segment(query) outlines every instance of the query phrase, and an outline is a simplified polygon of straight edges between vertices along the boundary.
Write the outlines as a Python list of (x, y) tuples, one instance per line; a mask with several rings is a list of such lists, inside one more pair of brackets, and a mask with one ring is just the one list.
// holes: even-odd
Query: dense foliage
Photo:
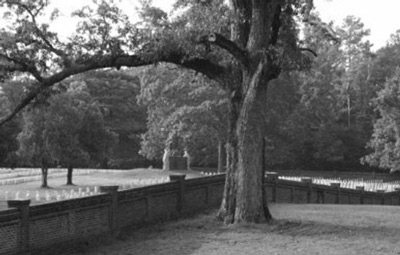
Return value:
[[(359, 162), (363, 156), (362, 162), (388, 169), (398, 169), (394, 163), (396, 146), (389, 146), (390, 142), (377, 138), (388, 133), (395, 126), (387, 124), (394, 111), (389, 115), (383, 106), (384, 91), (388, 90), (388, 83), (396, 86), (396, 78), (385, 84), (387, 79), (395, 75), (396, 66), (400, 65), (398, 32), (392, 35), (387, 46), (373, 52), (364, 37), (369, 34), (359, 19), (350, 16), (345, 19), (342, 26), (334, 27), (339, 33), (341, 44), (324, 40), (324, 31), (314, 27), (305, 29), (304, 43), (318, 53), (311, 70), (306, 73), (286, 72), (270, 86), (268, 111), (268, 139), (266, 147), (266, 160), (268, 168), (292, 168), (354, 170), (370, 169)], [(205, 78), (192, 73), (181, 73), (179, 69), (166, 65), (161, 65), (137, 72), (118, 71), (92, 72), (78, 76), (69, 82), (86, 86), (87, 96), (99, 104), (106, 128), (117, 135), (117, 142), (106, 160), (94, 141), (101, 133), (81, 131), (85, 150), (90, 152), (93, 163), (80, 161), (81, 166), (97, 165), (105, 167), (132, 167), (153, 164), (160, 160), (163, 149), (174, 140), (180, 155), (184, 148), (189, 148), (198, 165), (216, 165), (218, 144), (226, 142), (226, 117), (225, 92), (212, 85)], [(0, 128), (0, 164), (10, 166), (27, 164), (17, 160), (16, 153), (19, 147), (17, 137), (27, 119), (16, 118)], [(1, 84), (1, 106), (3, 117), (20, 103), (24, 89), (31, 89), (28, 83), (7, 81)], [(165, 26), (166, 13), (145, 4), (141, 11), (144, 27), (149, 30)], [(85, 125), (87, 131), (98, 127), (99, 123), (87, 117)], [(199, 17), (196, 13), (176, 19), (176, 25), (188, 23), (187, 17)], [(137, 154), (139, 150), (146, 157), (156, 162), (146, 161)], [(375, 151), (368, 157), (367, 149)], [(76, 13), (82, 18), (85, 13)], [(230, 31), (219, 31), (225, 35)], [(137, 95), (139, 100), (141, 107), (136, 102)], [(218, 22), (228, 22), (221, 18)]]
[(138, 98), (140, 104), (144, 105), (147, 109), (148, 114), (147, 123), (147, 130), (142, 136), (141, 154), (151, 159), (156, 158), (161, 158), (164, 149), (168, 147), (171, 151), (171, 155), (182, 156), (185, 149), (192, 158), (192, 162), (196, 165), (211, 165), (216, 166), (219, 146), (224, 146), (226, 141), (227, 123), (227, 97), (226, 93), (210, 81), (202, 77), (190, 72), (182, 73), (177, 69), (167, 65), (160, 65), (148, 69), (142, 76), (142, 87), (140, 96)]

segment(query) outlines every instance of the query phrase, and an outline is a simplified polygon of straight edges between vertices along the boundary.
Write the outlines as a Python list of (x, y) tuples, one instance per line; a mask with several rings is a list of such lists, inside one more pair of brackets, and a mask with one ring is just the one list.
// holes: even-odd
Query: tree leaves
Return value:
[(24, 113), (23, 120), (22, 131), (18, 136), (20, 146), (17, 154), (28, 164), (35, 166), (40, 165), (43, 160), (64, 166), (73, 165), (87, 166), (90, 160), (98, 162), (107, 155), (111, 141), (115, 139), (112, 134), (105, 128), (103, 117), (96, 102), (91, 101), (90, 95), (83, 89), (72, 88), (63, 93), (54, 96), (48, 100), (48, 105), (41, 105)]
[[(190, 154), (199, 158), (201, 151), (208, 147), (207, 151), (216, 150), (218, 140), (224, 141), (226, 136), (227, 108), (227, 102), (226, 93), (221, 90), (210, 81), (204, 77), (195, 74), (191, 72), (182, 72), (182, 70), (174, 68), (169, 65), (159, 65), (159, 66), (148, 69), (142, 77), (142, 82), (141, 93), (137, 100), (148, 109), (148, 120), (147, 124), (148, 130), (142, 137), (142, 146), (141, 153), (149, 158), (160, 157), (163, 151), (166, 146), (179, 146), (171, 150), (181, 151), (184, 148), (188, 149)], [(179, 142), (173, 142), (179, 138)]]
[(392, 171), (396, 171), (400, 170), (400, 90), (400, 68), (397, 68), (393, 77), (387, 80), (384, 86), (379, 92), (374, 101), (375, 106), (381, 117), (377, 119), (374, 125), (374, 131), (371, 139), (367, 146), (373, 150), (373, 152), (362, 159), (362, 162), (382, 168), (391, 169)]

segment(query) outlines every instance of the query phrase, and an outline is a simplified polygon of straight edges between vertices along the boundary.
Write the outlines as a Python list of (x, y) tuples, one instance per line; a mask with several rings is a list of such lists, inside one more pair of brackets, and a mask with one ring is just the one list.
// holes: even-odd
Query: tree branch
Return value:
[(197, 58), (186, 60), (183, 54), (175, 52), (171, 52), (170, 54), (167, 54), (158, 59), (154, 60), (135, 55), (111, 56), (96, 56), (87, 60), (81, 64), (73, 64), (69, 67), (47, 78), (44, 78), (37, 83), (36, 89), (32, 90), (16, 107), (9, 115), (0, 121), (0, 126), (9, 121), (13, 118), (47, 88), (56, 84), (71, 76), (93, 70), (105, 68), (119, 67), (123, 66), (128, 67), (135, 67), (153, 64), (160, 62), (167, 62), (179, 65), (186, 68), (202, 73), (211, 79), (216, 79), (224, 73), (224, 68), (205, 59)]
[(45, 45), (44, 44), (44, 48), (54, 53), (60, 57), (61, 57), (65, 66), (68, 67), (72, 64), (70, 59), (68, 57), (63, 51), (56, 48), (53, 45), (46, 37), (42, 32), (37, 26), (35, 26), (37, 34), (43, 41)]
[(340, 37), (336, 35), (338, 34), (327, 24), (326, 23), (311, 17), (302, 21), (310, 25), (318, 28), (321, 29), (321, 30), (325, 36), (336, 43), (340, 43), (341, 41)]
[[(47, 50), (54, 53), (60, 57), (61, 57), (65, 66), (70, 66), (71, 62), (67, 55), (63, 51), (58, 49), (51, 43), (43, 32), (38, 26), (37, 22), (36, 21), (36, 17), (40, 12), (40, 11), (44, 9), (45, 5), (41, 5), (36, 9), (35, 13), (26, 5), (17, 1), (12, 1), (9, 3), (17, 6), (21, 8), (27, 12), (31, 18), (33, 26), (34, 26), (35, 33), (43, 42), (43, 47)], [(31, 40), (34, 42), (42, 44), (37, 40)]]
[(308, 48), (301, 48), (300, 46), (299, 50), (301, 51), (305, 51), (309, 52), (315, 56), (313, 57), (318, 57), (318, 54), (314, 51)]
[(211, 34), (204, 36), (200, 37), (200, 42), (208, 44), (208, 43), (212, 43), (218, 46), (223, 49), (227, 50), (230, 54), (242, 64), (245, 66), (249, 65), (248, 64), (248, 59), (246, 51), (242, 49), (233, 42), (227, 39), (223, 36), (221, 34), (215, 33), (211, 33)]
[(33, 75), (33, 77), (39, 81), (39, 82), (43, 81), (43, 78), (40, 73), (34, 65), (23, 61), (12, 58), (4, 54), (0, 54), (0, 58), (2, 58), (9, 62), (13, 63), (13, 66), (1, 66), (0, 64), (0, 68), (6, 71), (11, 72), (18, 71), (23, 72), (27, 72)]

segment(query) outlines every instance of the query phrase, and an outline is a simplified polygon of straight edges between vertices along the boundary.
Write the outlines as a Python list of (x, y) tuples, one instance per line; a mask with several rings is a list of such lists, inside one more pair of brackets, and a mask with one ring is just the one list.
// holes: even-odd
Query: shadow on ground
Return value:
[(400, 211), (398, 207), (331, 206), (323, 205), (271, 205), (273, 215), (277, 217), (272, 224), (245, 224), (226, 226), (215, 219), (216, 211), (210, 211), (206, 214), (167, 223), (161, 223), (139, 228), (129, 228), (122, 231), (117, 239), (109, 240), (94, 241), (74, 254), (99, 255), (105, 254), (109, 255), (146, 254), (150, 255), (171, 254), (186, 255), (255, 254), (340, 254), (392, 254), (396, 255), (400, 254), (397, 237), (400, 232), (400, 223), (392, 221), (399, 216)]

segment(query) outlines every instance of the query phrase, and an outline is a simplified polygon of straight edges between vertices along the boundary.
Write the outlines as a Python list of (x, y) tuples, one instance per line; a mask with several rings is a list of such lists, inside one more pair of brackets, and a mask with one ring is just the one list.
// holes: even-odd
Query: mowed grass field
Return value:
[[(9, 185), (0, 185), (0, 210), (3, 210), (7, 208), (6, 191), (8, 195), (8, 199), (14, 199), (17, 192), (18, 192), (21, 199), (28, 191), (31, 195), (31, 204), (36, 204), (55, 201), (54, 194), (70, 193), (72, 191), (77, 192), (80, 190), (85, 191), (87, 190), (94, 191), (95, 187), (111, 185), (134, 187), (138, 187), (146, 185), (145, 183), (138, 184), (137, 180), (167, 180), (170, 174), (186, 174), (187, 178), (191, 178), (203, 176), (200, 172), (192, 171), (163, 171), (159, 169), (147, 169), (122, 170), (110, 171), (104, 172), (100, 170), (87, 175), (77, 175), (73, 176), (73, 186), (66, 186), (66, 176), (50, 178), (48, 180), (49, 188), (40, 188), (41, 184), (41, 181), (33, 181), (24, 183)], [(44, 197), (46, 193), (51, 194), (52, 197), (51, 201), (44, 201)], [(41, 197), (41, 201), (35, 201), (35, 193), (39, 193)]]
[(190, 218), (168, 223), (154, 225), (137, 229), (125, 229), (118, 238), (99, 241), (92, 241), (75, 253), (67, 253), (75, 255), (126, 255), (130, 254), (165, 255), (169, 254), (184, 255), (221, 255), (225, 254), (254, 255), (266, 254), (271, 255), (317, 255), (351, 254), (392, 255), (400, 255), (400, 207), (390, 206), (340, 205), (294, 204), (271, 204), (270, 209), (275, 219), (272, 224), (226, 226), (215, 219), (216, 211)]

